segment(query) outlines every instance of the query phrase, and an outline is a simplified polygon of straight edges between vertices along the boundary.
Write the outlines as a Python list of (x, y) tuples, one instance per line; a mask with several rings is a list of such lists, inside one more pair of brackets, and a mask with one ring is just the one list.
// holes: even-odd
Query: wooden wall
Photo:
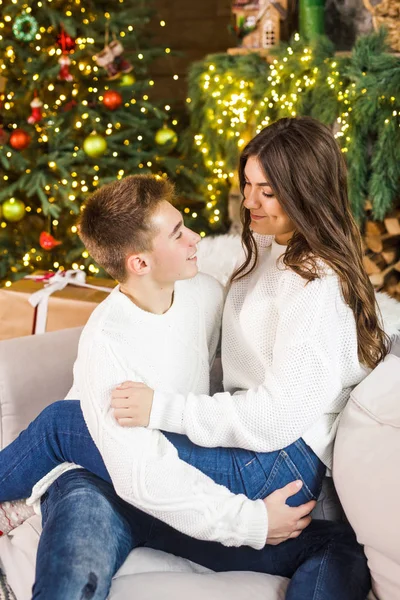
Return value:
[[(155, 12), (151, 27), (154, 43), (163, 47), (169, 47), (173, 50), (180, 52), (181, 56), (166, 55), (166, 59), (155, 61), (150, 72), (156, 83), (152, 92), (152, 97), (166, 102), (164, 103), (183, 105), (187, 96), (187, 85), (186, 76), (188, 68), (192, 62), (199, 60), (209, 54), (220, 52), (225, 52), (227, 48), (237, 46), (237, 41), (228, 30), (228, 25), (232, 22), (231, 11), (232, 0), (150, 0)], [(357, 36), (364, 34), (372, 29), (371, 16), (363, 6), (361, 0), (343, 0), (338, 4), (337, 0), (326, 0), (325, 23), (325, 32), (335, 44), (338, 50), (350, 50)], [(297, 30), (295, 8), (289, 26), (289, 34)], [(179, 76), (178, 84), (172, 79), (174, 73)], [(162, 19), (166, 22), (165, 28), (158, 25)], [(296, 0), (288, 0), (291, 5)]]
[[(150, 69), (155, 82), (151, 97), (164, 100), (171, 104), (177, 103), (183, 105), (187, 96), (187, 82), (186, 77), (188, 68), (192, 62), (200, 60), (208, 54), (220, 52), (225, 52), (227, 48), (237, 45), (233, 36), (229, 33), (228, 28), (231, 21), (231, 0), (201, 0), (197, 2), (193, 0), (152, 0), (156, 11), (156, 15), (153, 21), (152, 31), (154, 38), (154, 43), (182, 53), (181, 56), (166, 55), (165, 59), (157, 60)], [(158, 25), (163, 19), (166, 23), (165, 28)], [(180, 77), (177, 82), (173, 80), (174, 73)]]

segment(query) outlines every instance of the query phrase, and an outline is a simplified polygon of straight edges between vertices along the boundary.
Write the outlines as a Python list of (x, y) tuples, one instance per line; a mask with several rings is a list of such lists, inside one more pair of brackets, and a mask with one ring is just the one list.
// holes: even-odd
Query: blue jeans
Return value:
[[(256, 570), (290, 576), (297, 572), (296, 560), (288, 561), (285, 568), (267, 561), (265, 568), (258, 552), (249, 548), (229, 549), (221, 545), (198, 541), (173, 531), (165, 525), (122, 502), (116, 495), (110, 483), (110, 478), (99, 453), (85, 425), (78, 401), (61, 401), (50, 406), (11, 444), (0, 453), (0, 501), (25, 497), (30, 494), (32, 486), (53, 467), (65, 460), (79, 464), (104, 481), (78, 470), (72, 477), (67, 473), (51, 487), (44, 505), (44, 531), (39, 549), (35, 597), (64, 598), (63, 592), (56, 596), (64, 578), (59, 576), (62, 563), (67, 571), (75, 570), (77, 579), (68, 574), (68, 585), (75, 590), (73, 581), (81, 581), (83, 571), (87, 586), (94, 586), (94, 578), (89, 582), (88, 573), (94, 574), (99, 582), (100, 572), (103, 584), (97, 583), (94, 598), (105, 598), (104, 591), (110, 584), (111, 578), (131, 549), (139, 545), (149, 545), (185, 556), (216, 570)], [(213, 449), (198, 447), (184, 436), (173, 434), (164, 434), (176, 447), (180, 457), (236, 493), (244, 493), (252, 499), (261, 498), (295, 479), (303, 479), (303, 488), (289, 503), (297, 505), (318, 496), (326, 468), (302, 439), (283, 450), (271, 453), (259, 453), (238, 449), (217, 448)], [(335, 595), (325, 592), (334, 584), (323, 573), (330, 573), (329, 564), (335, 569), (348, 571), (349, 566), (356, 564), (362, 580), (368, 581), (368, 573), (362, 552), (347, 529), (345, 536), (355, 562), (350, 561), (347, 565), (336, 555), (331, 560), (332, 530), (336, 525), (323, 523), (312, 525), (312, 530), (320, 542), (328, 544), (317, 559), (311, 575), (307, 569), (303, 572), (304, 589), (318, 589), (325, 595), (293, 595), (293, 598), (360, 598), (364, 600), (364, 595), (348, 594), (348, 580), (343, 579), (347, 592), (335, 584)], [(106, 537), (99, 539), (100, 533), (97, 515), (94, 523), (81, 498), (93, 494), (93, 487), (85, 492), (88, 476), (92, 486), (97, 483), (96, 493), (105, 496), (102, 505), (107, 501), (110, 521), (104, 523)], [(132, 530), (132, 519), (141, 532), (127, 537), (112, 533), (114, 518), (121, 519), (121, 523)], [(87, 553), (91, 561), (101, 559), (109, 564), (107, 569), (86, 570), (84, 557)], [(107, 554), (113, 545), (113, 558), (105, 559), (102, 554)], [(275, 557), (275, 547), (266, 547), (265, 551)], [(305, 547), (300, 543), (302, 561), (306, 560)], [(68, 536), (59, 521), (69, 523)], [(154, 528), (159, 532), (156, 545), (153, 539)], [(59, 559), (61, 564), (52, 571), (47, 562), (57, 565)], [(51, 583), (51, 593), (41, 592)], [(356, 576), (357, 589), (364, 590)], [(177, 545), (169, 546), (170, 540), (177, 539)], [(64, 491), (62, 487), (64, 481), (70, 484)], [(104, 546), (104, 538), (114, 541)], [(280, 546), (279, 555), (289, 542)], [(118, 508), (118, 517), (115, 512), (115, 501)], [(336, 582), (343, 581), (337, 574)], [(46, 550), (51, 544), (52, 552)], [(146, 534), (141, 530), (144, 525)], [(303, 540), (304, 532), (299, 539)]]
[[(205, 542), (190, 538), (131, 506), (118, 497), (111, 484), (84, 470), (78, 469), (65, 473), (53, 483), (42, 499), (43, 529), (39, 544), (33, 600), (105, 600), (108, 595), (112, 577), (122, 564), (132, 549), (141, 546), (157, 549), (183, 557), (216, 571), (253, 571), (291, 578), (286, 596), (286, 600), (365, 600), (370, 587), (370, 579), (366, 559), (351, 530), (346, 524), (326, 521), (314, 521), (304, 530), (299, 538), (289, 540), (277, 546), (267, 546), (258, 551), (248, 547), (229, 548), (215, 542)], [(135, 598), (134, 581), (131, 598)]]
[[(65, 461), (76, 463), (101, 478), (111, 483), (111, 479), (100, 454), (89, 433), (84, 420), (79, 401), (71, 400), (56, 402), (45, 409), (14, 442), (0, 452), (0, 502), (22, 498), (29, 496), (34, 485), (54, 467)], [(242, 449), (220, 448), (204, 448), (196, 445), (185, 436), (171, 433), (163, 433), (177, 449), (180, 458), (206, 474), (218, 483), (225, 486), (234, 493), (243, 493), (251, 499), (263, 498), (292, 481), (300, 478), (303, 482), (303, 486), (299, 493), (289, 499), (288, 504), (297, 506), (310, 500), (318, 498), (326, 468), (312, 450), (300, 439), (282, 450), (268, 453), (258, 453)]]

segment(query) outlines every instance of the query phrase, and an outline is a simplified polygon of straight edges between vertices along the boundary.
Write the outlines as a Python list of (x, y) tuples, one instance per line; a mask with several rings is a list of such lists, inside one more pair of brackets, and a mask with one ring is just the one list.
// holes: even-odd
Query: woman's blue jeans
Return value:
[[(75, 463), (103, 479), (111, 483), (111, 479), (100, 454), (90, 435), (84, 420), (79, 401), (73, 400), (57, 401), (49, 406), (22, 432), (18, 438), (0, 453), (0, 501), (19, 499), (29, 496), (34, 485), (54, 467), (65, 461)], [(204, 448), (196, 445), (185, 436), (171, 433), (163, 433), (177, 449), (180, 458), (211, 477), (216, 482), (225, 486), (234, 493), (243, 493), (251, 499), (263, 498), (292, 481), (300, 478), (303, 482), (303, 486), (299, 493), (289, 499), (289, 504), (298, 505), (318, 498), (326, 468), (310, 448), (300, 439), (283, 450), (269, 453), (258, 453), (242, 449), (220, 448)]]
[[(106, 598), (113, 575), (134, 547), (146, 545), (180, 555), (218, 571), (231, 570), (252, 570), (292, 577), (287, 598), (300, 599), (365, 599), (370, 584), (365, 558), (352, 533), (345, 525), (314, 521), (299, 538), (277, 546), (267, 546), (260, 552), (247, 547), (228, 548), (216, 543), (198, 541), (173, 530), (168, 526), (125, 503), (116, 495), (101, 457), (87, 430), (78, 401), (61, 401), (50, 406), (11, 444), (0, 453), (0, 502), (28, 496), (34, 484), (53, 467), (65, 461), (75, 462), (89, 471), (77, 470), (66, 473), (55, 482), (45, 495), (42, 503), (44, 528), (39, 547), (34, 598), (65, 599)], [(180, 457), (236, 493), (244, 493), (251, 498), (261, 498), (295, 479), (303, 479), (303, 488), (291, 501), (296, 505), (318, 496), (325, 468), (308, 446), (301, 439), (282, 451), (263, 454), (237, 449), (216, 448), (212, 449), (198, 447), (184, 436), (165, 434), (176, 447)]]

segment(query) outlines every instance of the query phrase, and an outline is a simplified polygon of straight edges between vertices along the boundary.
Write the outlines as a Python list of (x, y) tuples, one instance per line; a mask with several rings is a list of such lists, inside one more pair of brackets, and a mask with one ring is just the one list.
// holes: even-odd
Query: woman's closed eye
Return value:
[(269, 198), (273, 198), (274, 196), (274, 194), (272, 193), (262, 192), (262, 195), (265, 197)]

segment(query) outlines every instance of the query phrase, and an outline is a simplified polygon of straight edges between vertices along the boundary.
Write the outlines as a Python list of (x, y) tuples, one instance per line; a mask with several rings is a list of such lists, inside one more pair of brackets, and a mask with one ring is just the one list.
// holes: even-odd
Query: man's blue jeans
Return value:
[[(215, 542), (203, 542), (186, 536), (132, 507), (117, 496), (112, 485), (85, 470), (77, 469), (63, 474), (47, 491), (42, 501), (42, 509), (44, 526), (39, 545), (36, 569), (36, 580), (33, 591), (33, 600), (105, 600), (108, 595), (112, 577), (122, 564), (132, 549), (141, 546), (162, 550), (191, 560), (217, 571), (254, 571), (292, 578), (286, 596), (286, 600), (365, 600), (370, 586), (370, 579), (365, 557), (350, 528), (346, 524), (326, 521), (313, 521), (299, 537), (275, 546), (266, 546), (259, 551), (247, 547), (229, 548)], [(132, 599), (136, 589), (132, 586)]]
[[(90, 571), (97, 579), (95, 595), (82, 597), (105, 598), (107, 584), (130, 550), (138, 545), (148, 545), (186, 556), (215, 570), (250, 570), (293, 575), (299, 565), (298, 559), (307, 562), (315, 554), (315, 548), (308, 553), (303, 545), (305, 532), (300, 537), (301, 543), (294, 540), (280, 545), (279, 556), (288, 545), (300, 554), (296, 563), (292, 555), (286, 566), (270, 562), (275, 555), (276, 547), (267, 547), (261, 553), (271, 554), (271, 560), (262, 559), (259, 552), (249, 548), (229, 549), (221, 545), (198, 541), (178, 533), (160, 522), (121, 502), (110, 484), (110, 478), (100, 455), (85, 425), (78, 401), (61, 401), (50, 406), (11, 444), (0, 453), (0, 501), (25, 497), (30, 494), (32, 486), (53, 467), (66, 460), (81, 465), (104, 481), (79, 470), (63, 475), (50, 489), (44, 504), (44, 530), (39, 548), (35, 597), (56, 599), (65, 597), (65, 592), (59, 592), (62, 580), (60, 569), (62, 563), (67, 571), (79, 572), (81, 576), (67, 577), (69, 588), (77, 590), (84, 576), (85, 585), (94, 587), (94, 579), (87, 578)], [(294, 479), (303, 479), (303, 489), (290, 502), (297, 505), (318, 496), (325, 468), (308, 446), (301, 439), (282, 451), (263, 454), (237, 449), (216, 448), (212, 449), (198, 447), (184, 436), (165, 434), (176, 447), (180, 457), (236, 493), (244, 493), (252, 499), (262, 498)], [(293, 595), (292, 598), (359, 598), (364, 600), (362, 579), (368, 588), (368, 573), (362, 552), (349, 531), (342, 532), (342, 526), (323, 523), (307, 528), (308, 536), (312, 533), (325, 548), (315, 564), (310, 575), (307, 569), (303, 574), (305, 589), (317, 591), (323, 595)], [(361, 578), (353, 577), (362, 595), (349, 594), (349, 579), (342, 579), (347, 591), (335, 587), (335, 594), (327, 595), (326, 590), (333, 585), (326, 573), (332, 574), (329, 564), (335, 571), (346, 571), (348, 577), (354, 565)], [(334, 529), (341, 540), (345, 539), (353, 560), (342, 561), (338, 553), (331, 559)], [(98, 510), (94, 509), (95, 519), (87, 508), (93, 493), (102, 509), (107, 506), (108, 521), (101, 518), (104, 527), (99, 527)], [(92, 560), (104, 560), (109, 566), (89, 571), (84, 559), (85, 555)], [(123, 535), (115, 520), (130, 528)], [(115, 556), (105, 559), (101, 554), (107, 554), (112, 546)], [(52, 571), (48, 562), (55, 566), (59, 560), (59, 567)], [(335, 582), (341, 582), (340, 572), (335, 575)], [(105, 527), (106, 536), (102, 541), (100, 533)], [(170, 540), (176, 539), (179, 546), (170, 545)], [(291, 586), (297, 589), (297, 580), (295, 576)], [(50, 543), (52, 550), (49, 556), (46, 549)], [(48, 584), (52, 587), (47, 593), (43, 592)], [(64, 527), (65, 522), (69, 524), (69, 534)], [(154, 530), (161, 532), (154, 539)], [(81, 598), (68, 593), (69, 598)], [(104, 539), (110, 540), (104, 547)]]

